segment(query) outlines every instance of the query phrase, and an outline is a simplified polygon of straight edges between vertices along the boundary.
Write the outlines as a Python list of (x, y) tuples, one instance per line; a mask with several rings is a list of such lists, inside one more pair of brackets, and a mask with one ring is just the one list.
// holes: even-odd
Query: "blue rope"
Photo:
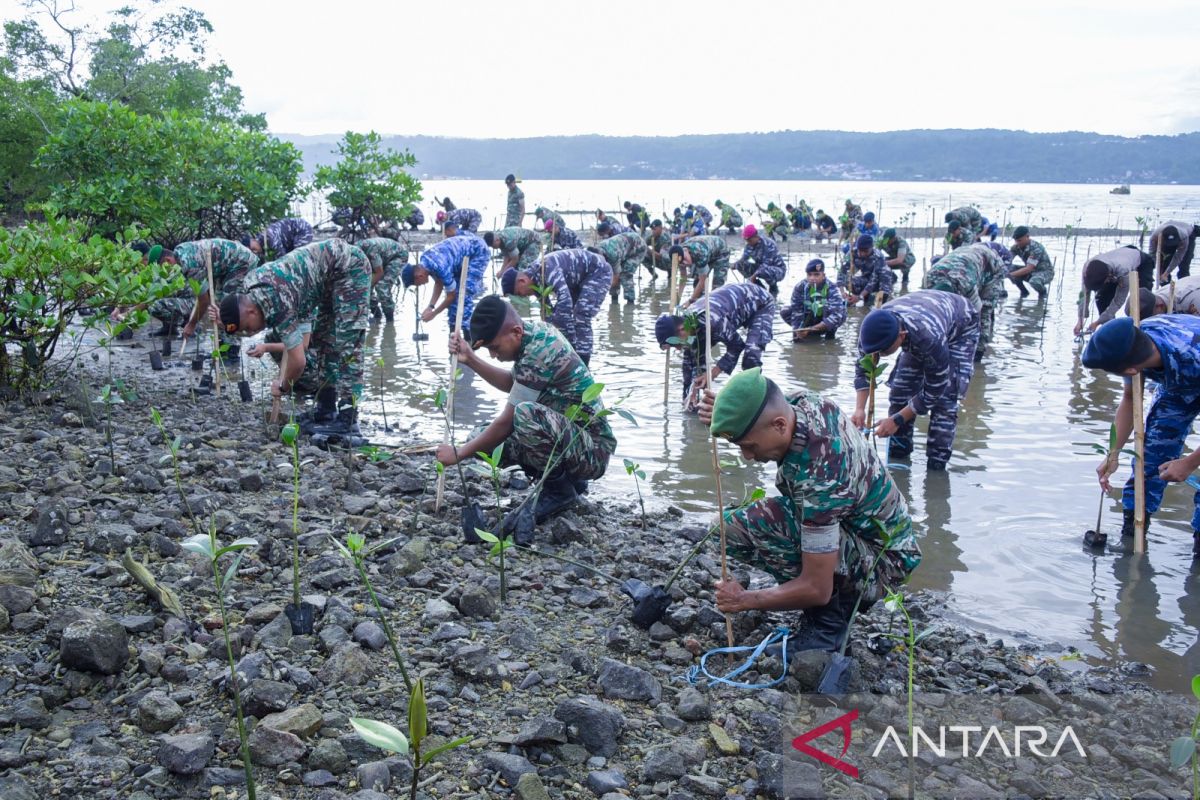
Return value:
[[(709, 651), (702, 656), (698, 665), (692, 666), (683, 677), (692, 685), (696, 685), (702, 675), (711, 683), (724, 684), (735, 688), (754, 689), (764, 689), (778, 685), (786, 679), (788, 672), (788, 664), (787, 641), (791, 634), (790, 628), (782, 626), (777, 628), (756, 646), (721, 647)], [(768, 647), (776, 643), (781, 643), (783, 667), (780, 676), (769, 682), (752, 684), (733, 679), (750, 669)], [(718, 654), (740, 653), (740, 652), (752, 651), (746, 662), (723, 676), (714, 675), (708, 671), (706, 664), (709, 657)]]

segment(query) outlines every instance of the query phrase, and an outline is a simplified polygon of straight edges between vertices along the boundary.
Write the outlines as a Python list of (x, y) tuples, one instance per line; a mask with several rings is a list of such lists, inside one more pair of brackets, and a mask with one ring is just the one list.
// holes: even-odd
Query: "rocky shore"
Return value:
[[(359, 740), (347, 720), (366, 716), (404, 728), (407, 697), (377, 615), (353, 568), (329, 541), (353, 530), (384, 546), (370, 559), (369, 572), (411, 672), (424, 677), (434, 738), (475, 737), (423, 770), (419, 797), (744, 798), (905, 796), (911, 779), (919, 797), (1188, 796), (1188, 772), (1167, 769), (1168, 745), (1191, 724), (1195, 701), (1150, 691), (1139, 664), (1086, 669), (1068, 653), (995, 641), (941, 618), (942, 597), (920, 594), (906, 600), (920, 630), (935, 628), (915, 649), (913, 682), (923, 714), (962, 701), (977, 710), (992, 702), (1004, 721), (1075, 726), (1088, 757), (1004, 762), (924, 754), (912, 764), (870, 759), (873, 741), (859, 728), (847, 757), (863, 769), (857, 779), (794, 751), (791, 738), (830, 716), (820, 698), (810, 694), (826, 658), (811, 654), (791, 664), (788, 677), (774, 688), (752, 691), (684, 680), (702, 653), (725, 643), (724, 620), (711, 601), (720, 566), (713, 541), (680, 573), (666, 616), (646, 631), (630, 623), (631, 604), (614, 583), (580, 567), (512, 549), (507, 557), (509, 601), (498, 602), (499, 576), (484, 547), (463, 543), (457, 512), (464, 502), (456, 474), (447, 481), (446, 513), (433, 514), (430, 456), (399, 450), (382, 462), (301, 445), (300, 532), (303, 595), (318, 611), (314, 634), (294, 636), (282, 609), (291, 596), (291, 451), (267, 435), (258, 404), (240, 405), (236, 395), (192, 398), (180, 369), (157, 381), (128, 367), (124, 376), (139, 394), (113, 409), (114, 466), (108, 463), (103, 407), (92, 402), (100, 371), (30, 402), (8, 401), (0, 419), (0, 798), (245, 798), (221, 627), (207, 563), (179, 546), (194, 531), (176, 485), (167, 444), (149, 417), (157, 407), (170, 438), (178, 436), (185, 503), (225, 541), (244, 536), (258, 540), (230, 584), (231, 623), (260, 798), (363, 800), (407, 796), (411, 765)], [(595, 566), (614, 577), (660, 585), (706, 532), (671, 506), (653, 508), (644, 530), (634, 500), (592, 497), (540, 530), (537, 547)], [(909, 661), (895, 616), (879, 604), (861, 619), (853, 639), (855, 707), (863, 718), (904, 726)], [(180, 599), (185, 617), (171, 615), (135, 583), (120, 562), (127, 551)], [(756, 644), (787, 618), (744, 613), (733, 620), (737, 641)], [(468, 471), (468, 494), (490, 510), (491, 483)], [(767, 658), (739, 678), (753, 683), (780, 674), (781, 663)], [(515, 476), (505, 476), (504, 506), (520, 500)], [(836, 734), (822, 748), (837, 754)]]

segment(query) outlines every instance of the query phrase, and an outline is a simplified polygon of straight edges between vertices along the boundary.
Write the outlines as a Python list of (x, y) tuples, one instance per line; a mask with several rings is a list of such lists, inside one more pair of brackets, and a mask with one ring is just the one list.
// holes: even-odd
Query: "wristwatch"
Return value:
[(901, 427), (905, 424), (906, 420), (901, 412), (898, 412), (891, 416), (891, 419), (897, 427)]

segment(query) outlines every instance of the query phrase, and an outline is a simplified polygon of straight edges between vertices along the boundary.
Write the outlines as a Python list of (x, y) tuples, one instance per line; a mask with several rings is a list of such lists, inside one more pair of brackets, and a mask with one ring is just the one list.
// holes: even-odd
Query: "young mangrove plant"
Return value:
[[(235, 576), (246, 551), (259, 543), (253, 538), (240, 538), (222, 547), (216, 537), (215, 520), (211, 520), (207, 534), (198, 533), (184, 540), (181, 546), (186, 550), (203, 555), (208, 561), (213, 577), (215, 591), (222, 622), (222, 630), (233, 693), (241, 756), (247, 785), (248, 800), (256, 800), (256, 787), (252, 770), (247, 731), (244, 718), (238, 676), (229, 632), (230, 624), (226, 603), (227, 588)], [(222, 572), (221, 561), (227, 555), (233, 556), (229, 566)]]
[(643, 531), (647, 529), (647, 523), (643, 497), (640, 488), (640, 482), (646, 479), (646, 475), (639, 465), (626, 457), (623, 462), (626, 473), (634, 478), (641, 515), (641, 522)]
[(174, 480), (178, 493), (194, 530), (199, 533), (202, 529), (193, 512), (182, 484), (179, 456), (182, 445), (182, 436), (176, 435), (173, 439), (168, 436), (161, 416), (156, 408), (151, 407), (151, 418), (167, 446), (172, 460)]
[(280, 441), (291, 450), (293, 466), (292, 516), (293, 558), (292, 603), (284, 608), (292, 628), (293, 635), (305, 635), (312, 632), (314, 611), (312, 605), (302, 602), (300, 592), (299, 524), (298, 513), (300, 490), (300, 465), (298, 445), (300, 426), (292, 419), (280, 429)]
[[(918, 634), (910, 613), (906, 607), (903, 594), (899, 591), (890, 589), (884, 599), (885, 609), (894, 614), (899, 613), (904, 619), (904, 634), (888, 634), (889, 637), (904, 642), (907, 659), (907, 713), (908, 741), (912, 741), (914, 718), (913, 706), (915, 654), (917, 645), (936, 629), (932, 627), (927, 628)], [(909, 765), (910, 781), (914, 774), (914, 751), (909, 753)], [(910, 797), (913, 790), (910, 786)]]
[[(1136, 458), (1136, 452), (1126, 448), (1117, 448), (1117, 433), (1115, 423), (1110, 423), (1106, 446), (1095, 443), (1089, 445), (1096, 453), (1104, 457), (1106, 461), (1113, 462), (1114, 459), (1119, 459), (1119, 454), (1124, 453)], [(1086, 546), (1099, 549), (1104, 547), (1107, 542), (1107, 534), (1101, 531), (1101, 523), (1106, 493), (1101, 487), (1096, 525), (1094, 529), (1085, 531), (1084, 542)], [(1113, 463), (1114, 471), (1117, 465)]]
[[(1200, 712), (1198, 712), (1192, 723), (1190, 731), (1188, 735), (1181, 736), (1172, 741), (1170, 748), (1170, 762), (1172, 769), (1178, 769), (1190, 762), (1192, 775), (1192, 800), (1200, 800), (1200, 763), (1197, 752), (1197, 741), (1200, 734)], [(1200, 675), (1194, 675), (1191, 681), (1191, 689), (1194, 696), (1200, 701)]]
[(417, 679), (410, 694), (408, 709), (408, 736), (389, 724), (366, 718), (350, 718), (350, 722), (355, 731), (365, 742), (391, 753), (410, 756), (413, 768), (409, 796), (410, 800), (416, 800), (422, 769), (440, 755), (470, 742), (475, 737), (467, 736), (457, 738), (439, 745), (423, 753), (422, 748), (428, 735), (428, 712), (422, 679)]
[(475, 455), (487, 465), (487, 469), (483, 471), (489, 478), (493, 486), (495, 497), (497, 521), (499, 521), (501, 513), (501, 488), (500, 483), (501, 465), (504, 443), (502, 442), (489, 454), (480, 452)]
[(391, 452), (381, 447), (374, 445), (363, 445), (357, 448), (357, 452), (365, 458), (369, 462), (373, 464), (379, 464), (389, 460), (394, 456)]
[(512, 535), (507, 535), (502, 538), (488, 531), (476, 528), (475, 532), (478, 537), (492, 546), (489, 552), (489, 559), (498, 558), (498, 569), (500, 581), (500, 599), (502, 603), (507, 603), (507, 585), (505, 552), (514, 545)]
[(391, 539), (368, 548), (365, 545), (365, 536), (357, 533), (348, 533), (344, 544), (331, 537), (332, 542), (342, 555), (353, 563), (368, 594), (378, 614), (393, 655), (407, 689), (410, 693), (414, 690), (389, 622), (366, 571), (365, 558), (396, 540)]

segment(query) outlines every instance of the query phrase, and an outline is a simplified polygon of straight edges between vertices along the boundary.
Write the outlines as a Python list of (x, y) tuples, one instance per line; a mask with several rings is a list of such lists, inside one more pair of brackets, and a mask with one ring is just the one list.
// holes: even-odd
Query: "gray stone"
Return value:
[(302, 778), (302, 782), (306, 787), (315, 788), (320, 788), (337, 784), (338, 780), (329, 770), (320, 769), (310, 771), (305, 773)]
[(577, 697), (560, 702), (554, 712), (554, 717), (568, 725), (568, 737), (571, 742), (581, 745), (594, 754), (610, 757), (617, 752), (619, 738), (627, 725), (624, 716), (618, 708), (591, 697)]
[(421, 569), (429, 552), (429, 542), (424, 539), (414, 539), (407, 543), (397, 552), (388, 558), (385, 564), (385, 569), (405, 577), (411, 576)]
[(706, 720), (711, 717), (711, 710), (707, 699), (705, 695), (693, 687), (688, 687), (679, 693), (676, 704), (677, 713), (681, 719), (689, 721), (697, 721)]
[(662, 691), (661, 683), (649, 673), (641, 669), (606, 657), (601, 662), (598, 678), (598, 683), (604, 696), (620, 699), (645, 702), (656, 704), (661, 701)]
[(486, 753), (483, 757), (485, 767), (494, 772), (499, 772), (502, 778), (511, 786), (515, 785), (521, 776), (528, 773), (536, 773), (536, 768), (525, 757), (504, 753)]
[(521, 800), (550, 800), (550, 796), (545, 788), (536, 772), (523, 773), (518, 779), (515, 788), (515, 795)]
[(255, 633), (253, 643), (256, 648), (270, 648), (278, 650), (286, 649), (291, 641), (292, 635), (290, 622), (281, 610), (277, 615)]
[(830, 658), (829, 653), (821, 650), (811, 649), (798, 651), (790, 660), (789, 665), (792, 674), (804, 689), (813, 689), (817, 686)]
[(0, 605), (0, 633), (7, 632), (11, 625), (11, 618), (7, 609)]
[(252, 762), (264, 766), (277, 766), (290, 762), (297, 762), (303, 757), (306, 747), (298, 736), (264, 726), (260, 724), (249, 736), (249, 746)]
[(163, 737), (158, 755), (160, 764), (173, 774), (191, 775), (199, 773), (212, 757), (215, 751), (215, 741), (211, 735), (203, 733), (191, 733)]
[(20, 775), (11, 774), (0, 777), (0, 796), (7, 800), (38, 800), (38, 796)]
[(35, 696), (23, 699), (14, 706), (11, 713), (11, 722), (19, 727), (36, 730), (40, 730), (49, 726), (51, 719), (44, 701), (41, 697)]
[(155, 617), (150, 615), (127, 615), (117, 618), (121, 625), (131, 634), (143, 634), (153, 632), (157, 626), (157, 622)]
[(622, 772), (616, 769), (595, 770), (588, 774), (586, 782), (588, 789), (598, 796), (628, 788), (628, 781)]
[(725, 796), (725, 789), (721, 781), (714, 777), (705, 775), (684, 775), (680, 782), (681, 787), (702, 796), (719, 798)]
[(433, 641), (437, 642), (446, 641), (462, 638), (468, 638), (470, 634), (469, 630), (465, 627), (457, 623), (450, 622), (446, 622), (439, 625), (433, 635)]
[(497, 609), (497, 600), (487, 588), (481, 584), (476, 583), (468, 586), (464, 589), (460, 597), (458, 606), (460, 611), (464, 616), (483, 619), (489, 619), (495, 616)]
[(318, 673), (319, 678), (325, 685), (342, 684), (355, 686), (362, 685), (375, 671), (367, 654), (354, 642), (345, 642), (339, 645), (322, 666)]
[(314, 734), (321, 728), (323, 721), (322, 714), (316, 706), (308, 702), (297, 707), (266, 715), (261, 719), (260, 724), (283, 732), (294, 734), (305, 739)]
[(670, 745), (663, 745), (650, 749), (646, 754), (642, 764), (644, 781), (651, 783), (677, 780), (685, 774), (686, 766), (674, 751)]
[(818, 767), (814, 764), (803, 762), (764, 750), (759, 753), (756, 762), (759, 774), (760, 790), (767, 797), (782, 800), (795, 797), (816, 798), (825, 798), (826, 794)]
[(117, 621), (109, 616), (97, 613), (71, 623), (63, 629), (60, 645), (60, 660), (67, 668), (110, 675), (118, 674), (129, 660), (128, 635), (124, 627)]
[(372, 621), (363, 621), (354, 628), (352, 635), (352, 639), (367, 648), (378, 651), (384, 648), (388, 643), (385, 631), (380, 625)]
[(564, 743), (568, 741), (566, 733), (566, 725), (562, 721), (547, 717), (539, 717), (524, 723), (512, 742), (519, 747), (527, 747), (534, 744), (543, 745), (547, 743)]
[[(351, 800), (392, 800), (388, 795), (369, 789), (363, 789), (351, 796)], [(318, 798), (318, 800), (322, 800), (322, 798)]]
[(11, 616), (29, 611), (36, 601), (36, 592), (34, 588), (21, 585), (0, 583), (0, 606)]
[(183, 709), (165, 693), (160, 691), (151, 691), (142, 698), (137, 707), (137, 722), (143, 731), (154, 733), (169, 731), (184, 715)]
[(255, 679), (242, 689), (242, 699), (245, 710), (250, 715), (261, 718), (269, 714), (285, 710), (295, 693), (295, 687), (290, 684), (278, 681), (263, 679)]
[(64, 504), (58, 503), (53, 503), (42, 507), (39, 513), (35, 528), (30, 537), (29, 541), (30, 545), (36, 547), (61, 545), (66, 541), (69, 531), (68, 512)]
[(264, 484), (263, 479), (261, 474), (257, 472), (248, 472), (240, 475), (238, 480), (239, 486), (243, 491), (256, 492), (262, 490)]
[(507, 677), (508, 671), (490, 651), (484, 645), (468, 644), (458, 649), (452, 659), (451, 666), (454, 673), (469, 680), (493, 683), (500, 683)]
[(344, 772), (349, 766), (349, 759), (345, 750), (339, 741), (335, 739), (322, 739), (313, 749), (308, 758), (308, 766), (315, 770), (326, 770), (336, 775)]
[(392, 777), (387, 763), (383, 761), (375, 761), (359, 765), (356, 772), (359, 785), (364, 788), (385, 793), (391, 785)]
[(425, 625), (434, 625), (449, 621), (459, 617), (459, 612), (454, 606), (444, 599), (438, 598), (430, 598), (425, 602), (424, 616), (423, 620)]

